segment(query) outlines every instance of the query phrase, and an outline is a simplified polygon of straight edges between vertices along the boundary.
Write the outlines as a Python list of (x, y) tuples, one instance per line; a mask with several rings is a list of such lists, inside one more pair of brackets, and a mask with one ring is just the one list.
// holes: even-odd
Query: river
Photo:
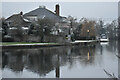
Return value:
[(62, 78), (109, 78), (109, 76), (104, 72), (106, 71), (112, 74), (114, 73), (115, 76), (118, 77), (118, 57), (116, 57), (116, 54), (118, 54), (118, 43), (117, 41), (113, 41), (111, 42), (103, 43), (99, 43), (92, 45), (88, 45), (82, 46), (78, 45), (78, 46), (59, 47), (41, 48), (23, 49), (3, 49), (2, 52), (2, 77), (5, 78), (57, 78), (55, 77)]

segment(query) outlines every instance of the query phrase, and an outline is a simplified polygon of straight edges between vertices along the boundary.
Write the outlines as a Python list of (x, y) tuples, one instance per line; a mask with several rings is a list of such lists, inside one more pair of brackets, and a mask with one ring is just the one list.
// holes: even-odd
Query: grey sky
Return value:
[(76, 17), (78, 19), (82, 18), (80, 17), (95, 18), (111, 19), (117, 18), (118, 14), (118, 3), (116, 2), (3, 2), (2, 5), (2, 16), (4, 16), (6, 18), (12, 15), (13, 14), (20, 13), (18, 12), (23, 11), (25, 13), (35, 9), (39, 7), (39, 5), (45, 5), (47, 9), (48, 9), (54, 12), (55, 10), (55, 6), (56, 4), (60, 4), (60, 15), (62, 16), (66, 16), (70, 15)]

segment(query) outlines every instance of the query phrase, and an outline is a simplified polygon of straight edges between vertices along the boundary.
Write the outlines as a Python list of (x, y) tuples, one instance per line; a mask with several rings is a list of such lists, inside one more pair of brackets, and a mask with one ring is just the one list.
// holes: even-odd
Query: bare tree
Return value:
[(112, 22), (107, 25), (106, 26), (106, 31), (107, 33), (109, 38), (112, 39), (117, 39), (118, 35), (117, 31), (118, 27), (117, 21), (115, 20), (112, 21)]
[(80, 37), (84, 39), (95, 39), (96, 35), (95, 24), (97, 23), (95, 21), (86, 19), (85, 17), (84, 20), (83, 18), (80, 22), (80, 25), (77, 27), (80, 27)]
[(118, 39), (120, 39), (120, 16), (118, 19)]

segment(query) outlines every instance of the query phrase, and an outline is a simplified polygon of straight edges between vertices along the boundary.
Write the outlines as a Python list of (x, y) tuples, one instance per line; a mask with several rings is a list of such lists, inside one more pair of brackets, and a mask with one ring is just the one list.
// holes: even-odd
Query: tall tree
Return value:
[(89, 39), (87, 38), (91, 39), (94, 38), (94, 40), (96, 36), (95, 23), (96, 25), (95, 21), (85, 19), (82, 24), (82, 26), (80, 34), (81, 37)]
[(3, 37), (8, 34), (8, 26), (6, 22), (5, 23), (5, 18), (1, 18), (0, 21), (0, 27), (2, 30), (2, 37)]

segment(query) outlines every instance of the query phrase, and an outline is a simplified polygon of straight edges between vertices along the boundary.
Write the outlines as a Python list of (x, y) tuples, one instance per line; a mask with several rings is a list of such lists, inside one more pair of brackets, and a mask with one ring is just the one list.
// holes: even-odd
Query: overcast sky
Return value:
[(47, 9), (48, 9), (54, 12), (55, 10), (55, 5), (58, 4), (60, 5), (60, 15), (62, 16), (66, 16), (70, 15), (76, 17), (78, 19), (82, 18), (80, 17), (93, 18), (101, 18), (107, 20), (109, 20), (114, 19), (118, 17), (118, 3), (116, 2), (2, 2), (2, 16), (4, 16), (6, 18), (12, 15), (12, 14), (16, 14), (20, 12), (20, 11), (24, 11), (22, 12), (24, 13), (28, 12), (37, 8), (41, 5), (45, 5)]

